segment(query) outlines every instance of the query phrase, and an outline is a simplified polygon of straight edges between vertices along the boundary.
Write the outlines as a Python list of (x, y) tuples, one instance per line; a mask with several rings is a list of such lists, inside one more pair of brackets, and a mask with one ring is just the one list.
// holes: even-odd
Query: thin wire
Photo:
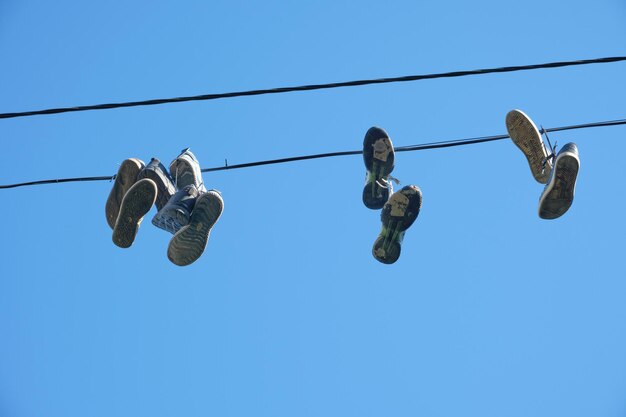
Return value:
[[(201, 172), (211, 172), (237, 169), (307, 160), (362, 154), (363, 150), (357, 150), (353, 151), (347, 151), (317, 154), (261, 161), (232, 165), (228, 165), (226, 161), (224, 166), (211, 168), (202, 169)], [(460, 146), (464, 146), (507, 139), (509, 135), (494, 135), (488, 136), (435, 142), (394, 148), (395, 152), (406, 152), (431, 149), (436, 149)], [(109, 176), (55, 179), (28, 182), (5, 185), (0, 185), (0, 189), (5, 189), (37, 185), (72, 182), (112, 180), (116, 178), (114, 174)], [(626, 119), (616, 120), (573, 125), (544, 129), (545, 132), (551, 132), (611, 126), (626, 125)]]
[(462, 77), (464, 76), (512, 72), (593, 64), (608, 63), (626, 61), (626, 56), (617, 56), (591, 59), (585, 60), (567, 61), (528, 65), (448, 72), (375, 79), (369, 79), (332, 83), (285, 87), (214, 94), (209, 94), (172, 98), (156, 99), (128, 102), (113, 103), (48, 109), (8, 113), (0, 113), (0, 119), (23, 117), (41, 115), (94, 110), (101, 110), (128, 107), (155, 105), (193, 101), (212, 100), (237, 97), (276, 94), (299, 91), (306, 91), (387, 83), (416, 81), (428, 79)]

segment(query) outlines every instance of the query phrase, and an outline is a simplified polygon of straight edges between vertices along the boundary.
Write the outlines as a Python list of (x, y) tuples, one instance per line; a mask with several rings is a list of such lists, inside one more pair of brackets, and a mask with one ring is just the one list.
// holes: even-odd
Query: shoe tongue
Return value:
[(191, 211), (199, 194), (198, 191), (194, 185), (189, 185), (181, 189), (172, 197), (171, 202), (172, 204), (181, 205), (185, 207), (189, 211)]

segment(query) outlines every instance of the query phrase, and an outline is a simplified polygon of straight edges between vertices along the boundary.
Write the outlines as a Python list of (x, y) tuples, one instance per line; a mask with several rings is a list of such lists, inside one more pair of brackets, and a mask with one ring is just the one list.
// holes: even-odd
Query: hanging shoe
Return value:
[(573, 143), (568, 143), (558, 152), (550, 178), (540, 197), (538, 213), (540, 218), (545, 219), (555, 219), (563, 215), (569, 209), (573, 202), (576, 182), (580, 165), (580, 161), (577, 146)]
[(114, 227), (112, 239), (116, 245), (123, 248), (127, 248), (131, 246), (136, 236), (138, 229), (143, 218), (149, 211), (155, 202), (157, 193), (157, 187), (153, 180), (145, 178), (138, 181), (127, 191), (122, 200), (118, 216)]
[(182, 189), (188, 185), (193, 184), (199, 192), (203, 192), (207, 191), (204, 185), (201, 172), (200, 164), (194, 154), (187, 148), (185, 148), (178, 157), (171, 162), (170, 167), (170, 173), (174, 180), (175, 184), (178, 189)]
[(184, 226), (188, 224), (197, 198), (199, 193), (194, 185), (190, 184), (177, 192), (172, 196), (165, 206), (159, 210), (152, 220), (153, 225), (174, 234), (180, 230)]
[(169, 244), (167, 255), (171, 262), (180, 266), (186, 266), (196, 261), (202, 254), (207, 244), (211, 230), (221, 215), (224, 205), (221, 195), (216, 190), (211, 190), (197, 197), (190, 219), (189, 224), (183, 227), (174, 235)]
[(383, 129), (376, 127), (372, 127), (367, 132), (364, 139), (363, 148), (363, 157), (367, 172), (366, 183), (363, 192), (363, 201), (366, 207), (373, 209), (381, 209), (386, 203), (393, 191), (392, 184), (389, 177), (394, 168), (395, 153), (391, 140), (388, 135)]
[(176, 192), (176, 188), (173, 180), (163, 164), (156, 158), (152, 158), (150, 162), (140, 171), (137, 177), (138, 179), (149, 178), (155, 182), (158, 191), (155, 203), (158, 212), (162, 209)]
[(113, 187), (108, 197), (105, 207), (105, 211), (107, 222), (112, 229), (114, 228), (120, 209), (123, 198), (126, 193), (133, 185), (136, 182), (138, 173), (144, 168), (144, 162), (135, 158), (130, 158), (123, 161), (119, 168), (115, 178)]
[(400, 255), (402, 242), (406, 231), (415, 221), (421, 208), (422, 202), (422, 193), (418, 186), (408, 185), (392, 195), (384, 205), (381, 213), (382, 229), (374, 244), (372, 251), (374, 257), (379, 261), (386, 264), (391, 264), (397, 261)]
[(541, 135), (532, 120), (526, 114), (519, 110), (512, 110), (506, 116), (506, 125), (509, 135), (517, 147), (523, 152), (527, 159), (533, 176), (539, 183), (546, 184), (549, 178), (552, 166), (552, 162), (548, 151), (542, 140)]

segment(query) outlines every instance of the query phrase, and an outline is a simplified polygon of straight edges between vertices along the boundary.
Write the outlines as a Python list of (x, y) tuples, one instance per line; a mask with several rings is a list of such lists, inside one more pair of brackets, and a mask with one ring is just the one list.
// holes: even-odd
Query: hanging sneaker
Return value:
[(391, 140), (388, 135), (383, 129), (376, 127), (372, 127), (366, 133), (363, 145), (363, 157), (367, 172), (366, 183), (363, 192), (363, 201), (366, 207), (373, 209), (381, 209), (385, 204), (393, 191), (392, 184), (389, 177), (394, 168), (395, 153)]
[(549, 153), (542, 140), (541, 135), (532, 120), (526, 114), (519, 110), (511, 110), (506, 117), (506, 125), (509, 135), (516, 146), (523, 152), (527, 159), (533, 176), (539, 183), (546, 184), (549, 178), (552, 166), (552, 162), (549, 157)]
[(158, 192), (155, 204), (159, 212), (176, 192), (176, 188), (170, 175), (163, 164), (156, 158), (152, 158), (149, 164), (146, 165), (139, 173), (137, 179), (148, 178), (155, 182)]
[(185, 148), (178, 157), (171, 162), (170, 167), (170, 173), (174, 180), (175, 184), (178, 189), (182, 189), (188, 185), (193, 184), (199, 192), (207, 192), (203, 182), (200, 165), (194, 154), (187, 148)]
[(402, 242), (406, 231), (415, 221), (421, 208), (422, 202), (422, 193), (418, 186), (408, 185), (392, 195), (384, 205), (381, 213), (382, 229), (374, 244), (372, 251), (374, 257), (379, 261), (386, 264), (391, 264), (397, 261), (400, 255)]
[(196, 261), (202, 254), (207, 244), (211, 230), (221, 215), (224, 205), (222, 198), (219, 192), (211, 190), (197, 197), (190, 219), (189, 224), (183, 227), (174, 235), (169, 244), (167, 255), (171, 262), (180, 266), (186, 266)]
[(157, 193), (157, 185), (150, 179), (145, 178), (138, 181), (127, 191), (121, 203), (119, 213), (113, 231), (112, 241), (118, 246), (123, 248), (127, 248), (131, 246), (136, 236), (139, 227), (143, 218), (149, 211), (155, 202)]
[(126, 193), (133, 185), (136, 182), (138, 173), (144, 168), (144, 162), (135, 158), (130, 158), (123, 161), (119, 168), (115, 178), (113, 187), (110, 192), (105, 207), (105, 211), (107, 222), (112, 229), (114, 228), (120, 209), (123, 198)]
[(180, 230), (184, 226), (188, 224), (197, 198), (200, 194), (192, 183), (177, 192), (173, 195), (164, 207), (159, 210), (152, 220), (153, 225), (174, 234)]
[(553, 169), (548, 182), (541, 195), (539, 202), (539, 217), (543, 219), (555, 219), (563, 215), (569, 209), (573, 202), (576, 182), (580, 165), (580, 161), (577, 146), (573, 143), (568, 143), (559, 151), (556, 157)]

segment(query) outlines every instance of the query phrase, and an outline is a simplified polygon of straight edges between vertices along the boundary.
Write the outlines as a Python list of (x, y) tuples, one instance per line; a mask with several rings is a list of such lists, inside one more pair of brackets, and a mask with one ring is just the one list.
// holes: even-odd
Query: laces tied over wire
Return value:
[(381, 187), (384, 188), (392, 188), (391, 183), (392, 182), (396, 184), (396, 186), (400, 185), (400, 181), (396, 178), (390, 175), (389, 174), (388, 179), (381, 178), (375, 182)]
[(548, 143), (549, 148), (550, 152), (544, 159), (542, 162), (542, 173), (546, 172), (545, 171), (545, 168), (549, 161), (553, 164), (556, 157), (557, 141), (555, 141), (554, 146), (552, 145), (550, 140), (548, 134), (547, 130), (542, 127), (544, 126), (541, 126), (541, 134), (544, 135)]

